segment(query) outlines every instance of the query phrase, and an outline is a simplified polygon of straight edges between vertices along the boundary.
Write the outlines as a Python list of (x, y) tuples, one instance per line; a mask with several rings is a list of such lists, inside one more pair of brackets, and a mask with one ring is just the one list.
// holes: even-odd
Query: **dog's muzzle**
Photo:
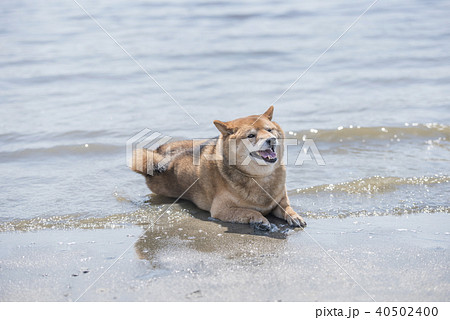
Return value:
[(275, 150), (276, 146), (277, 146), (278, 142), (276, 138), (270, 138), (265, 140), (261, 149), (256, 151), (251, 152), (250, 155), (256, 158), (264, 160), (265, 162), (274, 163), (277, 161), (277, 154)]

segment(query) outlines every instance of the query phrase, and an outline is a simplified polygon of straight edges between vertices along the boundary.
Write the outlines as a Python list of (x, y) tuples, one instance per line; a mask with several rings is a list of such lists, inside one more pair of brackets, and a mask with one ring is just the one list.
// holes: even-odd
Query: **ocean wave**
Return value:
[(116, 131), (102, 130), (70, 130), (72, 131), (54, 132), (33, 132), (29, 133), (15, 132), (8, 132), (0, 133), (0, 141), (8, 143), (18, 143), (44, 141), (60, 141), (65, 140), (86, 139), (90, 139), (110, 137), (122, 137), (121, 133)]
[(290, 131), (286, 132), (286, 138), (295, 138), (300, 140), (309, 139), (313, 139), (319, 141), (335, 142), (350, 141), (357, 141), (382, 140), (401, 141), (402, 139), (417, 138), (439, 138), (446, 141), (450, 141), (450, 126), (434, 123), (420, 124), (414, 123), (410, 124), (406, 122), (404, 127), (387, 127), (389, 126), (367, 127), (353, 126), (345, 127), (341, 126), (335, 129), (315, 129), (296, 131)]
[(16, 219), (5, 221), (0, 223), (0, 232), (25, 232), (49, 229), (56, 229), (60, 230), (73, 229), (110, 229), (123, 228), (135, 225), (142, 225), (147, 226), (154, 223), (158, 217), (164, 213), (164, 223), (171, 223), (180, 219), (187, 214), (188, 210), (174, 206), (166, 212), (167, 205), (153, 206), (150, 207), (145, 205), (133, 212), (112, 214), (104, 217), (92, 216), (88, 214), (71, 214), (58, 216), (58, 215), (43, 217), (37, 217), (29, 219)]
[[(175, 207), (165, 213), (166, 206), (146, 206), (130, 213), (120, 213), (102, 217), (91, 217), (78, 214), (46, 217), (38, 217), (30, 219), (16, 219), (0, 223), (0, 232), (25, 232), (54, 229), (60, 230), (81, 229), (111, 229), (124, 228), (132, 226), (140, 226), (147, 227), (152, 226), (154, 221), (164, 213), (164, 219), (160, 220), (161, 225), (167, 226), (185, 219), (191, 218), (195, 219), (199, 209), (191, 208)], [(312, 211), (297, 211), (306, 218), (313, 219), (347, 218), (354, 217), (383, 216), (425, 213), (429, 214), (450, 213), (450, 207), (443, 205), (436, 206), (422, 205), (413, 205), (408, 207), (395, 207), (383, 210), (382, 209), (362, 210), (353, 211), (351, 210), (342, 210), (337, 214), (333, 214), (328, 212)]]
[(348, 218), (364, 217), (383, 216), (403, 215), (414, 214), (418, 214), (422, 213), (429, 214), (450, 213), (450, 207), (443, 205), (434, 206), (424, 205), (413, 205), (408, 207), (395, 207), (387, 209), (373, 209), (369, 210), (367, 209), (354, 211), (350, 210), (341, 210), (336, 214), (331, 214), (325, 211), (323, 212), (310, 212), (312, 211), (301, 212), (301, 215), (307, 218), (312, 219), (318, 219), (341, 218), (339, 219)]
[[(0, 221), (0, 232), (25, 232), (49, 229), (107, 229), (124, 228), (132, 226), (141, 226), (148, 227), (158, 220), (158, 226), (167, 226), (185, 219), (201, 219), (205, 220), (205, 216), (209, 217), (209, 213), (199, 209), (189, 201), (182, 201), (172, 205), (172, 199), (152, 194), (150, 199), (137, 201), (122, 195), (115, 194), (117, 201), (134, 203), (136, 210), (103, 216), (99, 216), (93, 213), (41, 216), (25, 219), (18, 219), (10, 218), (6, 220)], [(424, 213), (428, 214), (443, 213), (450, 213), (450, 206), (446, 203), (421, 203), (421, 201), (393, 202), (389, 203), (382, 200), (385, 205), (379, 206), (369, 205), (363, 208), (349, 204), (340, 205), (331, 211), (325, 206), (320, 206), (314, 209), (307, 209), (308, 205), (299, 207), (293, 204), (295, 210), (308, 219), (320, 219), (403, 215)], [(393, 191), (400, 186), (410, 185), (417, 186), (450, 183), (450, 176), (439, 176), (411, 178), (385, 177), (376, 176), (332, 185), (323, 185), (302, 189), (290, 190), (290, 195), (323, 193), (321, 197), (329, 198), (328, 193), (335, 196), (339, 193), (350, 194), (358, 194), (368, 198), (373, 194)]]
[(450, 176), (444, 175), (434, 175), (436, 176), (412, 177), (405, 178), (399, 177), (390, 177), (376, 176), (354, 180), (352, 181), (333, 184), (326, 184), (300, 189), (289, 190), (289, 195), (300, 194), (310, 194), (323, 192), (336, 193), (359, 194), (375, 194), (395, 191), (398, 187), (408, 185), (428, 185), (444, 183), (450, 183)]
[[(0, 140), (4, 143), (0, 151), (1, 162), (8, 162), (13, 160), (30, 158), (75, 155), (106, 154), (110, 154), (123, 151), (128, 136), (125, 132), (100, 130), (87, 131), (81, 130), (74, 130), (65, 132), (53, 133), (42, 132), (26, 134), (12, 132), (0, 134)], [(401, 141), (416, 138), (423, 138), (427, 143), (435, 145), (446, 146), (446, 142), (450, 141), (450, 127), (442, 124), (431, 123), (427, 124), (417, 124), (413, 123), (400, 127), (361, 127), (357, 126), (339, 127), (335, 129), (315, 129), (287, 132), (286, 137), (301, 140), (312, 139), (316, 141), (333, 142), (352, 141), (368, 143), (379, 140)], [(174, 139), (186, 139), (189, 137), (174, 137)], [(94, 143), (76, 143), (80, 141), (92, 142)], [(123, 145), (117, 144), (123, 139)]]
[(9, 162), (18, 160), (29, 159), (45, 158), (59, 156), (57, 157), (88, 155), (109, 154), (113, 154), (124, 150), (124, 146), (120, 146), (108, 144), (96, 143), (91, 144), (58, 145), (57, 146), (37, 148), (28, 148), (12, 151), (8, 151), (0, 152), (0, 162)]

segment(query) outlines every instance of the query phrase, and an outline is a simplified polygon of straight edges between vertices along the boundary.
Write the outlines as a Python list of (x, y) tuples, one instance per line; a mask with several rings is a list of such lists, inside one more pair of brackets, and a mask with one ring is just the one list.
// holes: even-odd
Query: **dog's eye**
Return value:
[(250, 134), (249, 133), (248, 138), (253, 138), (256, 136), (254, 134)]
[(271, 129), (267, 129), (268, 132), (271, 132), (273, 130)]

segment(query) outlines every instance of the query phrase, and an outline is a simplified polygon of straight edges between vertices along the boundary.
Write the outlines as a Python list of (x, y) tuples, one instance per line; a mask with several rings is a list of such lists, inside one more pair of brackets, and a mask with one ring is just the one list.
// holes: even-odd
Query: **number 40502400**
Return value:
[(410, 316), (408, 317), (415, 316), (437, 316), (438, 314), (438, 308), (436, 307), (431, 307), (433, 308), (427, 307), (419, 307), (415, 308), (411, 307), (380, 307), (376, 310), (375, 314), (376, 313), (380, 316)]

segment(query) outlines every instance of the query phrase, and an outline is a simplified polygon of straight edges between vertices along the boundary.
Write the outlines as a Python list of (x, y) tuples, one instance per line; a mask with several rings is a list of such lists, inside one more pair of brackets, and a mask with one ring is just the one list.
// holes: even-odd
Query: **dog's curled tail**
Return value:
[(131, 166), (132, 170), (145, 176), (149, 175), (153, 176), (153, 175), (161, 173), (167, 170), (169, 162), (169, 159), (168, 159), (154, 150), (144, 149), (138, 149), (133, 151)]

